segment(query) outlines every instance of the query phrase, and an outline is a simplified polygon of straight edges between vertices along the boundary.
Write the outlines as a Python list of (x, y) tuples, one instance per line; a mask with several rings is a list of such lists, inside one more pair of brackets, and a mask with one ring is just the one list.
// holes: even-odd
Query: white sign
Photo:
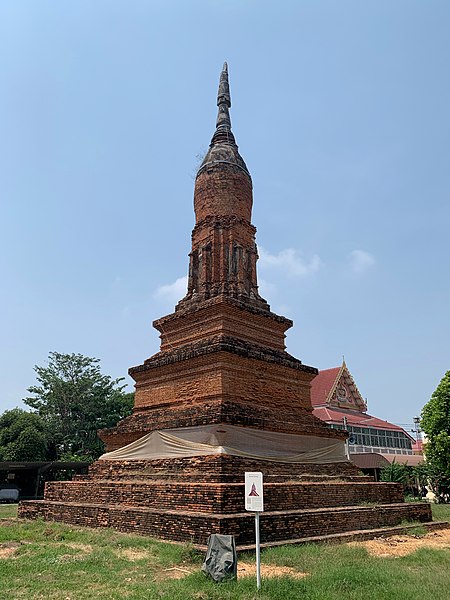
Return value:
[(258, 512), (263, 512), (263, 476), (261, 472), (245, 472), (245, 508), (247, 511)]

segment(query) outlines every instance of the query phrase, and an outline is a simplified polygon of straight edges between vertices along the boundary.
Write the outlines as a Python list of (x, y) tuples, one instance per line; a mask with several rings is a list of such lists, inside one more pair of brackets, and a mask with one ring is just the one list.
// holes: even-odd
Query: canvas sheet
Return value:
[(276, 462), (320, 464), (347, 461), (344, 442), (340, 440), (318, 437), (273, 432), (222, 424), (154, 431), (124, 447), (102, 455), (99, 459), (108, 460), (146, 460), (222, 454), (226, 454), (254, 459), (258, 459)]

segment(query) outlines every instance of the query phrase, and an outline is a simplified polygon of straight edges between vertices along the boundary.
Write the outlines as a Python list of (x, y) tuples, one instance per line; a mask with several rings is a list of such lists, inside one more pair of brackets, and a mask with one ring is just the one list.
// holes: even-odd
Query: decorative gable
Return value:
[(367, 405), (364, 399), (361, 395), (344, 361), (327, 398), (326, 404), (330, 406), (363, 412), (367, 412)]

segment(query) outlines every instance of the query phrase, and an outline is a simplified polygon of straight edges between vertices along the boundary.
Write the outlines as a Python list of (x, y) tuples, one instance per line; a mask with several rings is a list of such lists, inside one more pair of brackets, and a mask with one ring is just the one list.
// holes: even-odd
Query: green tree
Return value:
[(410, 473), (407, 465), (398, 463), (395, 461), (383, 468), (380, 473), (380, 480), (386, 482), (394, 482), (401, 483), (405, 486), (409, 485), (410, 477)]
[(42, 418), (39, 415), (16, 408), (4, 412), (0, 417), (0, 460), (9, 461), (41, 461), (48, 460), (51, 455), (51, 445), (46, 425)]
[(99, 359), (87, 357), (80, 354), (63, 354), (52, 351), (49, 355), (48, 365), (44, 367), (34, 366), (38, 384), (27, 389), (32, 395), (23, 401), (35, 410), (48, 426), (57, 450), (58, 458), (69, 459), (96, 459), (104, 450), (103, 444), (97, 436), (97, 430), (115, 426), (118, 421), (131, 414), (133, 403), (133, 394), (125, 394), (123, 390), (126, 386), (122, 384), (123, 378), (115, 379), (101, 373)]
[(427, 442), (425, 446), (425, 454), (430, 471), (434, 473), (434, 491), (438, 494), (450, 492), (450, 371), (447, 371), (427, 404), (423, 407), (421, 418), (421, 427), (427, 436)]

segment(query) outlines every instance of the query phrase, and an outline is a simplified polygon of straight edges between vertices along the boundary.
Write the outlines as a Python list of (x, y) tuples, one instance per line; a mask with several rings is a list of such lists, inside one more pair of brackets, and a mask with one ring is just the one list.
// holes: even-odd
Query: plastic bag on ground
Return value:
[(230, 535), (211, 534), (208, 540), (208, 545), (205, 560), (202, 566), (202, 571), (211, 577), (215, 582), (220, 582), (226, 579), (236, 578), (237, 574), (237, 557), (234, 537)]

